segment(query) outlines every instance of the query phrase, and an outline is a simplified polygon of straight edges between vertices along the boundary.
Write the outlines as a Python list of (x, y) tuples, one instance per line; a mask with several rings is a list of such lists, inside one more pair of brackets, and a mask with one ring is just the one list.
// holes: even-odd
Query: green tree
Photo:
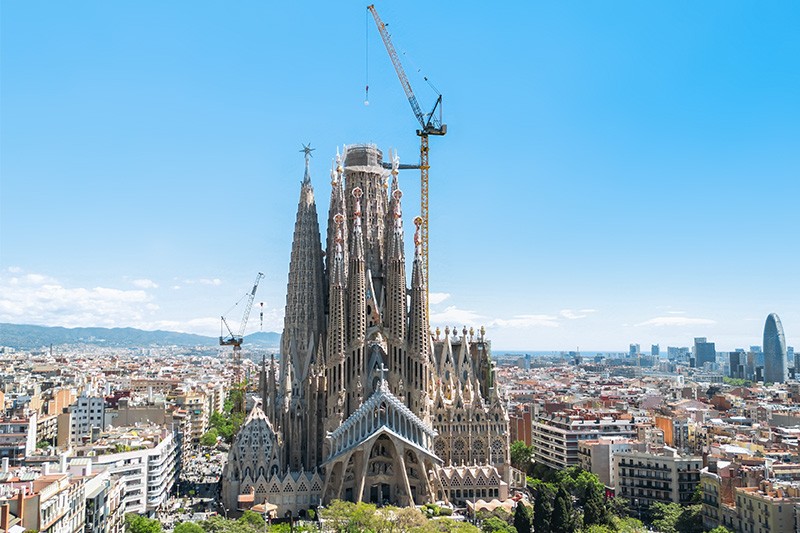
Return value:
[(162, 527), (159, 521), (155, 520), (134, 513), (130, 513), (125, 516), (125, 528), (128, 533), (162, 533)]
[(260, 533), (263, 529), (263, 524), (259, 529), (248, 524), (244, 524), (232, 519), (227, 519), (217, 516), (201, 522), (201, 526), (206, 533)]
[(428, 522), (423, 513), (414, 506), (406, 507), (392, 510), (392, 515), (391, 522), (398, 531), (413, 531), (419, 528), (424, 528)]
[(676, 524), (676, 529), (682, 533), (703, 533), (705, 530), (702, 517), (702, 504), (694, 504), (692, 505), (684, 506)]
[(481, 529), (482, 533), (516, 533), (516, 529), (500, 518), (492, 516), (482, 522)]
[(532, 467), (533, 450), (533, 446), (527, 446), (522, 440), (518, 440), (511, 444), (510, 451), (511, 465), (524, 472), (530, 471)]
[(183, 522), (176, 525), (174, 529), (174, 533), (205, 533), (204, 529), (196, 523), (192, 522)]
[(678, 533), (677, 525), (683, 510), (683, 508), (677, 503), (664, 503), (658, 502), (651, 505), (650, 510), (652, 517), (652, 524), (654, 528), (663, 533)]
[(610, 514), (606, 506), (604, 490), (602, 486), (599, 484), (592, 484), (587, 487), (583, 505), (584, 515), (584, 525), (608, 525), (611, 523)]
[(539, 532), (547, 532), (551, 531), (551, 525), (553, 510), (553, 500), (555, 496), (555, 491), (552, 485), (542, 482), (537, 482), (535, 490), (533, 521), (534, 531)]
[(618, 533), (645, 533), (646, 529), (640, 520), (631, 517), (621, 518), (614, 516), (612, 520), (614, 527)]
[(245, 407), (244, 386), (238, 386), (232, 389), (229, 394), (229, 397), (231, 408), (228, 412), (235, 413), (244, 413)]
[(607, 506), (612, 516), (623, 518), (628, 517), (630, 513), (630, 501), (625, 498), (617, 496), (617, 497), (612, 498), (607, 501)]
[(600, 481), (596, 474), (585, 470), (580, 470), (574, 481), (573, 489), (571, 493), (578, 501), (581, 506), (585, 505), (589, 496), (599, 493), (602, 499), (605, 493), (605, 487)]
[(238, 520), (239, 523), (256, 527), (263, 528), (264, 520), (262, 515), (251, 510), (245, 510), (242, 516)]
[(218, 437), (218, 432), (216, 429), (212, 428), (202, 435), (199, 443), (203, 446), (212, 446), (216, 445)]
[(714, 528), (707, 533), (732, 533), (730, 530), (725, 527), (720, 525)]
[(573, 507), (572, 502), (572, 497), (563, 485), (558, 488), (555, 499), (553, 503), (553, 508), (551, 522), (553, 533), (572, 533), (575, 529), (575, 522), (572, 511)]
[(532, 510), (521, 501), (518, 502), (514, 512), (514, 517), (513, 524), (517, 532), (518, 533), (532, 533)]
[(425, 528), (421, 530), (424, 533), (480, 533), (480, 529), (468, 523), (447, 518), (440, 518), (438, 519), (429, 521)]
[(327, 520), (331, 527), (336, 531), (340, 533), (375, 530), (376, 523), (380, 522), (383, 517), (377, 516), (377, 510), (375, 505), (362, 502), (356, 503), (334, 500), (327, 507), (319, 509), (318, 513), (322, 519)]
[(609, 525), (592, 524), (582, 529), (580, 533), (614, 533), (617, 531)]

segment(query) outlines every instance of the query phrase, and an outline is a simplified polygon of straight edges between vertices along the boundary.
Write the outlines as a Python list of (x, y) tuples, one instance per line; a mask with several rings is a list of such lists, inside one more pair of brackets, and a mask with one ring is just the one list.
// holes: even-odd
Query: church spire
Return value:
[(351, 241), (350, 265), (348, 269), (348, 320), (347, 345), (350, 351), (348, 368), (352, 369), (351, 379), (350, 383), (355, 383), (355, 387), (348, 390), (348, 403), (345, 410), (347, 416), (361, 404), (363, 389), (363, 375), (365, 368), (365, 348), (367, 317), (367, 294), (366, 261), (361, 221), (361, 198), (363, 194), (361, 188), (355, 187), (352, 192), (354, 201), (353, 226)]
[(281, 341), (281, 379), (286, 371), (286, 365), (291, 363), (299, 380), (304, 380), (308, 372), (308, 367), (313, 357), (316, 343), (324, 328), (324, 274), (320, 234), (313, 188), (308, 171), (308, 167), (312, 149), (306, 145), (303, 150), (305, 157), (306, 169), (299, 199), (290, 261), (283, 335)]
[(342, 160), (337, 147), (337, 153), (331, 173), (331, 193), (328, 217), (326, 252), (326, 270), (329, 284), (337, 245), (337, 224), (334, 219), (338, 215), (342, 215), (342, 240), (341, 244), (343, 264), (343, 275), (346, 276), (348, 261), (348, 248), (347, 244), (348, 234), (348, 225), (346, 217), (343, 216), (347, 211), (345, 199)]
[(366, 332), (366, 272), (364, 242), (361, 219), (361, 198), (363, 194), (361, 189), (357, 187), (352, 192), (354, 199), (353, 232), (352, 230), (349, 275), (349, 303), (350, 325), (348, 333), (348, 343), (363, 343)]
[(335, 228), (335, 250), (331, 263), (329, 287), (329, 314), (328, 341), (328, 366), (336, 365), (344, 359), (346, 346), (346, 324), (345, 303), (346, 279), (344, 269), (344, 233), (343, 228), (346, 218), (340, 213), (334, 216)]
[(395, 187), (390, 205), (392, 214), (390, 231), (388, 241), (388, 251), (386, 263), (386, 320), (385, 324), (390, 342), (401, 346), (405, 340), (407, 316), (406, 282), (403, 227), (402, 222), (402, 211), (401, 204), (402, 192)]
[(430, 340), (427, 298), (425, 286), (425, 274), (423, 268), (421, 229), (422, 218), (418, 216), (414, 220), (416, 227), (414, 238), (415, 252), (412, 270), (410, 311), (409, 332), (409, 346), (412, 356), (417, 357), (422, 361), (428, 361), (430, 349)]

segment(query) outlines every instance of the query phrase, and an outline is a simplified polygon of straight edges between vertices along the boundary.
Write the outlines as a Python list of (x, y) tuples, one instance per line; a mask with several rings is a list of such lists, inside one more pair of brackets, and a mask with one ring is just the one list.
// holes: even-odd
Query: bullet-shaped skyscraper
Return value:
[(764, 361), (764, 381), (774, 383), (782, 383), (786, 381), (788, 368), (787, 359), (787, 351), (784, 333), (781, 322), (777, 314), (771, 313), (767, 318), (765, 323), (763, 343)]

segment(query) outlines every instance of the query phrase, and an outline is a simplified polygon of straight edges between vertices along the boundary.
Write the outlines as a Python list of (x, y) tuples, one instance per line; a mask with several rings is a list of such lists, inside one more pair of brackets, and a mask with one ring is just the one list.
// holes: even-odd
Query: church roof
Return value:
[(361, 444), (380, 432), (385, 431), (396, 436), (434, 458), (436, 457), (430, 450), (430, 445), (438, 433), (430, 426), (413, 413), (404, 403), (391, 393), (388, 386), (388, 382), (382, 376), (380, 386), (373, 393), (341, 426), (327, 435), (333, 444), (328, 461)]

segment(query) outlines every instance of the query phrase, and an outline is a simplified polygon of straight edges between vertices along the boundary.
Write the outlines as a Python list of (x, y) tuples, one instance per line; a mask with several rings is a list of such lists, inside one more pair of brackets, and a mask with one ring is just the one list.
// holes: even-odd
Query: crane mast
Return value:
[(235, 378), (236, 383), (241, 382), (241, 348), (244, 338), (246, 327), (252, 307), (259, 282), (264, 277), (263, 273), (259, 272), (256, 277), (254, 284), (250, 292), (247, 296), (247, 301), (238, 332), (238, 334), (234, 334), (229, 325), (225, 317), (221, 315), (221, 329), (223, 325), (227, 329), (228, 333), (227, 337), (220, 333), (219, 342), (221, 346), (233, 346), (233, 362)]
[(424, 114), (407, 77), (389, 34), (374, 5), (369, 5), (367, 9), (371, 12), (398, 77), (420, 127), (416, 133), (420, 138), (420, 162), (419, 167), (421, 175), (420, 190), (421, 244), (426, 297), (426, 302), (429, 302), (429, 139), (429, 135), (444, 136), (447, 131), (447, 126), (441, 122), (442, 95), (438, 94), (436, 102), (430, 113)]

